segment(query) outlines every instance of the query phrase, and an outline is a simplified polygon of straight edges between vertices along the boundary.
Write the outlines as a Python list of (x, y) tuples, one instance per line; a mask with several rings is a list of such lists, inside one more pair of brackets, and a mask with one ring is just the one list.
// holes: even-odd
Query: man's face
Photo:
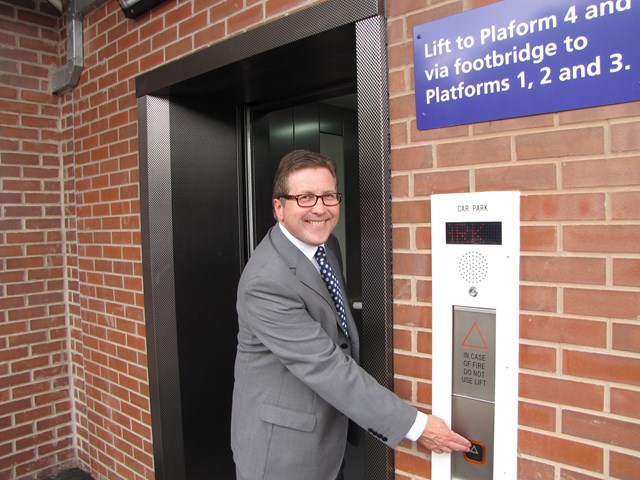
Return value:
[[(273, 199), (274, 210), (277, 218), (292, 235), (303, 242), (312, 245), (324, 244), (339, 220), (340, 205), (326, 207), (320, 198), (314, 207), (299, 207), (295, 199), (286, 200), (282, 199)], [(289, 195), (311, 194), (320, 195), (336, 192), (336, 184), (329, 170), (325, 168), (305, 168), (291, 173), (288, 178)]]

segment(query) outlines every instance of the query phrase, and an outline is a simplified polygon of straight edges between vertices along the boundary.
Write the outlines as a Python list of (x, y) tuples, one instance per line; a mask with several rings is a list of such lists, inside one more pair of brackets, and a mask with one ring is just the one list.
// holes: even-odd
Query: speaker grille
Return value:
[(458, 266), (459, 272), (465, 281), (472, 284), (477, 284), (483, 281), (486, 277), (488, 273), (488, 263), (485, 257), (480, 252), (471, 251), (466, 253), (459, 259)]

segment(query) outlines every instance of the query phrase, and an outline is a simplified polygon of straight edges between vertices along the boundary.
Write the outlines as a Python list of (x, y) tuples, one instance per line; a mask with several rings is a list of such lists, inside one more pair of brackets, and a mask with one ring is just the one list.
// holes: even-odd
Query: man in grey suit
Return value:
[(345, 449), (349, 419), (391, 447), (408, 438), (435, 452), (468, 451), (470, 443), (447, 427), (440, 418), (424, 414), (379, 384), (358, 365), (359, 341), (357, 329), (348, 307), (341, 316), (323, 279), (325, 258), (316, 258), (317, 247), (325, 247), (326, 258), (340, 285), (335, 285), (334, 297), (344, 295), (344, 282), (340, 268), (341, 261), (332, 232), (338, 221), (341, 196), (337, 191), (335, 163), (331, 160), (313, 152), (296, 150), (283, 157), (276, 172), (272, 203), (277, 223), (257, 247), (244, 269), (238, 288), (237, 305), (239, 328), (233, 399), (231, 442), (238, 480), (334, 480), (339, 475)]

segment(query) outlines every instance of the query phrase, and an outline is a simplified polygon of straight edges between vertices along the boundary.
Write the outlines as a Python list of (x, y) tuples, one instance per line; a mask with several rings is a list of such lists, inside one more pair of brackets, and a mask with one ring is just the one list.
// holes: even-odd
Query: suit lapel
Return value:
[[(335, 305), (320, 274), (310, 260), (294, 245), (285, 237), (280, 228), (276, 225), (269, 231), (269, 237), (274, 249), (287, 265), (292, 272), (300, 281), (322, 297), (327, 304), (335, 311)], [(357, 327), (351, 313), (343, 277), (338, 258), (332, 248), (327, 248), (327, 255), (329, 263), (339, 279), (342, 287), (343, 299), (346, 305), (347, 321), (352, 345), (358, 343), (358, 336)], [(336, 311), (336, 322), (340, 322)]]
[(294, 245), (286, 238), (277, 225), (270, 230), (270, 239), (273, 246), (278, 254), (288, 266), (294, 276), (319, 295), (331, 306), (333, 306), (333, 301), (330, 296), (322, 278), (310, 260)]

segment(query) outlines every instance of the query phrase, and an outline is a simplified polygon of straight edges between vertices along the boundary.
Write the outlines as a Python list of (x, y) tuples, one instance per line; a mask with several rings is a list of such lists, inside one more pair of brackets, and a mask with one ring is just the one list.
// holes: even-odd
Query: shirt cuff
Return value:
[(415, 441), (419, 439), (427, 425), (428, 419), (428, 415), (418, 410), (416, 418), (413, 425), (409, 431), (405, 436), (405, 438), (411, 441)]

